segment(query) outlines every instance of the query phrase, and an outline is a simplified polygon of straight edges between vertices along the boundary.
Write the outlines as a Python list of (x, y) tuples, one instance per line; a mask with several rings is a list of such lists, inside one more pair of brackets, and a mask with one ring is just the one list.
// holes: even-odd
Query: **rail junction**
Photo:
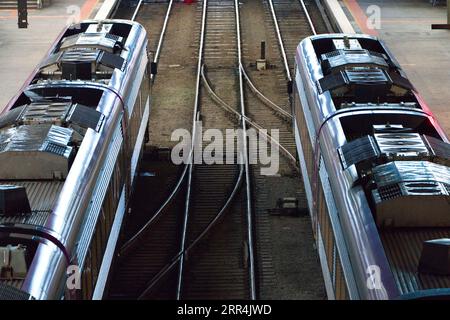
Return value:
[[(290, 193), (297, 203), (303, 190), (289, 187), (290, 181), (300, 178), (296, 162), (294, 138), (290, 126), (292, 120), (288, 93), (294, 61), (291, 57), (296, 47), (295, 40), (315, 33), (315, 27), (304, 3), (295, 1), (269, 1), (260, 4), (210, 0), (194, 4), (198, 35), (195, 39), (198, 49), (191, 51), (198, 61), (172, 66), (165, 65), (164, 60), (181, 61), (187, 54), (168, 44), (177, 36), (171, 33), (171, 23), (177, 19), (180, 9), (175, 2), (148, 4), (139, 1), (135, 9), (122, 14), (118, 8), (120, 18), (134, 18), (146, 25), (148, 16), (158, 16), (161, 27), (156, 28), (153, 49), (154, 61), (160, 61), (158, 73), (153, 80), (155, 99), (160, 99), (156, 93), (160, 83), (170, 83), (170, 73), (180, 74), (177, 69), (190, 69), (190, 75), (180, 86), (190, 84), (195, 93), (190, 124), (184, 120), (183, 127), (192, 126), (191, 132), (196, 132), (199, 118), (204, 132), (210, 129), (242, 129), (242, 133), (251, 128), (281, 129), (279, 140), (274, 139), (269, 133), (262, 138), (275, 145), (281, 152), (281, 175), (275, 178), (262, 176), (260, 166), (249, 163), (248, 155), (257, 155), (259, 150), (244, 143), (234, 156), (237, 164), (205, 165), (187, 164), (178, 174), (168, 191), (162, 206), (156, 209), (154, 215), (139, 228), (132, 223), (136, 232), (128, 231), (122, 248), (110, 298), (166, 298), (189, 299), (214, 297), (219, 298), (257, 299), (274, 285), (273, 264), (270, 260), (270, 209), (274, 210), (277, 202), (269, 203), (267, 196), (275, 201)], [(250, 23), (252, 8), (264, 15), (258, 21), (271, 35), (261, 34), (271, 56), (270, 63), (265, 71), (257, 71), (254, 52), (260, 51), (261, 40), (251, 39), (252, 27)], [(152, 139), (162, 147), (170, 147), (167, 140), (160, 141), (160, 128), (151, 126), (150, 145)], [(274, 192), (271, 187), (278, 183), (288, 186), (286, 191)], [(258, 83), (251, 80), (262, 72), (268, 80)], [(175, 130), (180, 123), (166, 123), (164, 130)], [(323, 18), (313, 2), (315, 18)], [(326, 30), (325, 24), (319, 19), (319, 28)], [(270, 99), (264, 92), (270, 89)], [(171, 90), (177, 90), (175, 81)], [(295, 210), (305, 210), (299, 206)]]
[[(105, 272), (90, 278), (97, 284), (89, 299), (132, 300), (165, 299), (183, 300), (198, 299), (326, 299), (331, 293), (326, 283), (337, 279), (324, 279), (322, 272), (325, 262), (321, 261), (314, 222), (309, 215), (307, 191), (304, 185), (294, 129), (295, 117), (293, 87), (296, 81), (299, 42), (310, 36), (333, 33), (354, 34), (365, 30), (360, 13), (354, 5), (355, 1), (319, 0), (207, 0), (197, 1), (103, 0), (83, 6), (85, 18), (97, 20), (130, 20), (143, 26), (147, 33), (150, 110), (148, 129), (129, 204), (120, 227), (111, 230), (115, 240), (108, 252), (109, 266), (100, 268)], [(266, 157), (278, 163), (276, 173), (264, 174), (273, 162), (252, 161), (260, 158), (266, 145), (270, 150)], [(227, 137), (233, 131), (232, 139), (220, 142), (222, 147), (212, 151), (210, 143), (220, 136)], [(191, 133), (190, 140), (182, 140), (174, 132)], [(174, 164), (174, 155), (180, 156), (184, 162)], [(250, 138), (255, 132), (259, 139), (256, 144)], [(449, 118), (445, 110), (439, 117)], [(336, 271), (336, 260), (331, 268)], [(361, 0), (363, 9), (368, 6)]]

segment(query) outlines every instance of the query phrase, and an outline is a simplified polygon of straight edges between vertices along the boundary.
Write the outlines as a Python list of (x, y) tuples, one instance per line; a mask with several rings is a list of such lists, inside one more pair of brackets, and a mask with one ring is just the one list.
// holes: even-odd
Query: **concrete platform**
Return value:
[(43, 9), (29, 9), (28, 14), (28, 20), (29, 24), (28, 29), (18, 29), (17, 22), (17, 10), (0, 10), (0, 62), (1, 66), (0, 87), (0, 112), (12, 97), (16, 94), (30, 74), (41, 60), (62, 30), (66, 24), (70, 23), (75, 16), (80, 18), (81, 20), (93, 17), (103, 2), (103, 0), (52, 0), (51, 6)]
[[(440, 124), (450, 137), (450, 30), (431, 30), (431, 24), (438, 23), (447, 23), (446, 7), (442, 5), (434, 7), (426, 0), (398, 0), (394, 1), (386, 0), (341, 0), (344, 10), (357, 32), (369, 33), (378, 36), (385, 41), (400, 63), (417, 89), (435, 114)], [(380, 28), (371, 29), (375, 17), (373, 4), (380, 7)]]

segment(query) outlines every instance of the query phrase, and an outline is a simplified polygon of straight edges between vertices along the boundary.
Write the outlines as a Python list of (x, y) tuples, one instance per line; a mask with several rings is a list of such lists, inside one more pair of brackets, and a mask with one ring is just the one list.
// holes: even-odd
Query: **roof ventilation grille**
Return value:
[(395, 161), (373, 167), (373, 180), (376, 187), (372, 191), (372, 197), (375, 208), (375, 219), (378, 226), (395, 227), (450, 227), (450, 198), (447, 185), (450, 183), (450, 170), (448, 167), (426, 161)]
[(391, 199), (393, 199), (402, 195), (401, 189), (399, 185), (400, 184), (391, 184), (393, 185), (384, 186), (379, 188), (378, 190), (380, 198), (383, 201)]

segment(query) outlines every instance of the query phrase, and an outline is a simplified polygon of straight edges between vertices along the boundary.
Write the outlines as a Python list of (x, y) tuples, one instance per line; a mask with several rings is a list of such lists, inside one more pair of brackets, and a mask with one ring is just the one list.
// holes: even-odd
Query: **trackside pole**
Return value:
[(431, 25), (431, 29), (449, 29), (450, 31), (450, 0), (447, 0), (447, 23), (445, 24), (433, 24)]

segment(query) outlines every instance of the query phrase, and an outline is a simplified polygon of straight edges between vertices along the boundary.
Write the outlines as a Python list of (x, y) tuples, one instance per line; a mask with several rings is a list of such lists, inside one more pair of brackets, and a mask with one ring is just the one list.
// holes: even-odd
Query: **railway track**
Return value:
[[(283, 221), (296, 230), (298, 241), (276, 239), (273, 234), (282, 234), (287, 227), (275, 217), (270, 217), (269, 212), (277, 214), (279, 201), (295, 199), (298, 203), (297, 213), (307, 212), (307, 201), (298, 166), (293, 167), (291, 157), (285, 154), (296, 156), (295, 140), (292, 130), (291, 118), (283, 117), (254, 93), (253, 86), (263, 93), (265, 98), (286, 112), (290, 115), (291, 111), (289, 92), (295, 63), (294, 58), (297, 45), (304, 38), (314, 34), (319, 30), (326, 33), (326, 24), (322, 24), (319, 10), (315, 5), (315, 1), (275, 1), (269, 0), (262, 3), (254, 3), (242, 6), (243, 22), (243, 42), (248, 54), (244, 55), (243, 67), (249, 76), (246, 88), (246, 95), (249, 118), (268, 130), (279, 129), (279, 144), (287, 150), (281, 153), (279, 164), (279, 175), (269, 176), (260, 174), (261, 165), (252, 165), (252, 172), (254, 188), (256, 227), (256, 234), (258, 246), (258, 263), (260, 291), (260, 297), (264, 299), (278, 299), (286, 294), (277, 290), (284, 285), (289, 292), (289, 283), (283, 284), (284, 279), (279, 277), (282, 272), (289, 272), (286, 266), (280, 271), (280, 263), (276, 259), (293, 259), (299, 263), (291, 271), (300, 275), (294, 280), (298, 282), (297, 290), (301, 292), (293, 295), (298, 298), (322, 298), (324, 294), (317, 254), (314, 248), (314, 241), (308, 216), (291, 218), (286, 217)], [(267, 31), (259, 36), (266, 41), (267, 70), (256, 70), (255, 61), (259, 56), (259, 41), (255, 41), (258, 36), (254, 29)], [(256, 13), (260, 15), (259, 24), (245, 24)], [(286, 246), (296, 246), (295, 250), (286, 249)], [(312, 277), (305, 277), (300, 274), (309, 274)], [(314, 16), (316, 24), (310, 19)], [(308, 291), (313, 294), (304, 293), (301, 291)], [(249, 150), (254, 153), (260, 150)]]
[[(248, 299), (253, 297), (251, 286), (252, 270), (250, 270), (248, 240), (247, 204), (250, 200), (246, 199), (245, 188), (248, 182), (242, 179), (244, 165), (236, 164), (240, 150), (234, 153), (234, 164), (194, 165), (193, 170), (194, 185), (192, 191), (192, 205), (186, 229), (186, 243), (192, 243), (218, 214), (233, 190), (242, 185), (229, 207), (214, 227), (188, 256), (185, 262), (181, 293), (180, 297), (188, 299), (203, 299), (207, 298), (226, 299)], [(239, 53), (235, 2), (231, 0), (227, 1), (209, 0), (200, 7), (204, 15), (203, 52), (200, 48), (199, 70), (206, 66), (208, 77), (218, 93), (227, 93), (226, 102), (234, 106), (239, 105), (240, 93), (236, 89), (239, 85), (239, 80), (236, 75)], [(199, 86), (199, 109), (204, 134), (209, 129), (217, 129), (224, 133), (226, 129), (236, 128), (237, 124), (229, 118), (225, 112), (221, 112), (203, 87)], [(201, 72), (197, 75), (200, 82)]]
[[(179, 243), (173, 240), (179, 237), (179, 227), (181, 223), (178, 213), (183, 210), (184, 202), (182, 197), (176, 197), (164, 208), (160, 207), (162, 202), (166, 200), (164, 196), (173, 190), (180, 174), (180, 169), (174, 165), (170, 165), (165, 161), (153, 161), (146, 161), (147, 167), (140, 170), (150, 172), (159, 172), (158, 178), (141, 176), (138, 180), (136, 188), (137, 192), (134, 197), (133, 205), (127, 219), (126, 224), (122, 231), (122, 248), (120, 249), (109, 292), (108, 299), (137, 299), (142, 293), (148, 281), (153, 277), (178, 253)], [(174, 290), (167, 289), (175, 286), (174, 279), (174, 273), (167, 275), (168, 282), (166, 287), (161, 287), (152, 297), (156, 299), (175, 299)], [(156, 197), (148, 197), (148, 186), (158, 184), (160, 189), (159, 193), (153, 190)], [(151, 221), (140, 236), (138, 241), (130, 241), (144, 225)], [(181, 187), (179, 193), (184, 195), (185, 189)]]
[[(280, 129), (279, 139), (266, 135), (264, 139), (281, 150), (280, 176), (275, 178), (259, 174), (261, 165), (249, 165), (247, 155), (258, 155), (259, 149), (243, 143), (242, 148), (234, 153), (235, 164), (187, 164), (163, 184), (159, 185), (156, 199), (152, 199), (147, 207), (145, 195), (134, 207), (122, 233), (122, 244), (114, 271), (109, 292), (109, 299), (254, 299), (261, 296), (273, 286), (273, 272), (269, 246), (271, 238), (267, 212), (275, 197), (291, 194), (297, 198), (302, 197), (302, 191), (295, 188), (299, 183), (299, 174), (295, 157), (295, 145), (290, 126), (291, 120), (289, 99), (286, 93), (286, 81), (293, 66), (286, 57), (296, 47), (284, 49), (286, 39), (292, 42), (292, 33), (281, 34), (290, 28), (285, 24), (270, 31), (279, 42), (273, 63), (286, 66), (272, 70), (265, 82), (248, 66), (252, 61), (251, 38), (246, 34), (251, 27), (241, 16), (246, 14), (246, 1), (241, 4), (234, 0), (210, 0), (197, 3), (195, 32), (201, 36), (193, 42), (199, 47), (195, 63), (188, 61), (184, 66), (187, 76), (195, 79), (192, 116), (192, 133), (200, 129), (196, 120), (201, 120), (203, 134), (209, 129), (217, 129), (223, 133), (228, 129), (270, 129)], [(163, 40), (169, 43), (173, 40), (170, 32), (180, 32), (173, 26), (180, 9), (179, 4), (146, 4), (141, 1), (132, 16), (145, 25), (146, 17), (156, 10), (160, 17), (152, 20), (150, 50), (155, 53), (154, 60), (161, 60), (159, 69), (164, 71), (161, 75), (165, 83), (171, 78), (169, 74), (177, 74), (172, 68), (179, 57), (164, 51)], [(294, 5), (293, 1), (277, 1), (265, 6), (265, 17), (269, 8), (274, 9), (271, 14), (272, 19), (280, 19), (275, 9), (287, 11), (286, 3)], [(274, 195), (270, 188), (285, 185)], [(194, 139), (191, 146), (193, 150), (198, 140)], [(193, 160), (194, 153), (187, 156)]]
[(299, 41), (308, 36), (316, 34), (329, 32), (318, 7), (315, 0), (265, 0), (266, 12), (271, 16), (274, 26), (277, 31), (277, 36), (281, 54), (284, 60), (284, 68), (288, 71), (287, 76), (289, 79), (293, 74), (295, 63), (295, 54)]
[[(108, 294), (108, 299), (137, 299), (142, 293), (147, 283), (178, 253), (179, 243), (175, 241), (179, 236), (181, 222), (178, 212), (183, 211), (184, 203), (182, 196), (185, 192), (185, 187), (178, 179), (184, 175), (186, 171), (169, 162), (167, 157), (154, 157), (149, 161), (143, 161), (144, 168), (141, 169), (141, 175), (138, 179), (130, 210), (121, 233), (121, 248), (119, 248)], [(159, 27), (147, 28), (149, 40), (149, 52), (153, 53), (152, 57), (154, 62), (158, 62), (167, 25), (172, 9), (173, 0), (166, 4), (157, 4), (147, 5), (140, 1), (135, 8), (125, 6), (118, 11), (115, 18), (134, 19), (151, 19), (151, 24)], [(175, 291), (168, 289), (175, 286), (173, 273), (167, 276), (168, 286), (160, 288), (153, 297), (159, 299), (175, 299)], [(172, 194), (173, 200), (168, 201), (167, 194)], [(155, 178), (149, 173), (156, 173)], [(152, 185), (151, 191), (147, 188)], [(153, 194), (149, 197), (149, 191)], [(167, 204), (161, 206), (161, 202)]]
[[(111, 291), (110, 298), (164, 298), (191, 299), (195, 298), (252, 299), (256, 297), (254, 278), (251, 227), (251, 223), (250, 200), (247, 196), (249, 188), (245, 172), (245, 164), (222, 164), (210, 165), (188, 163), (178, 182), (179, 189), (171, 195), (153, 217), (134, 235), (125, 235), (126, 240), (120, 251), (120, 262), (115, 273), (114, 287)], [(208, 65), (208, 74), (215, 88), (220, 92), (228, 92), (228, 103), (237, 104), (240, 99), (235, 87), (240, 82), (235, 73), (240, 61), (235, 1), (206, 1), (197, 7), (202, 17), (198, 59), (196, 95), (194, 104), (192, 133), (197, 131), (199, 124), (193, 120), (202, 119), (204, 131), (212, 128), (222, 130), (236, 127), (236, 123), (227, 117), (226, 113), (220, 113), (207, 93), (202, 90), (200, 79), (204, 64)], [(235, 154), (235, 163), (237, 158), (244, 159), (246, 154), (238, 149)], [(126, 284), (132, 282), (132, 286), (125, 288)], [(199, 141), (194, 140), (192, 147)]]
[(138, 0), (135, 7), (131, 7), (127, 2), (121, 2), (113, 17), (119, 19), (124, 19), (137, 20), (141, 18), (146, 19), (150, 18), (152, 25), (158, 26), (147, 29), (149, 43), (148, 45), (148, 49), (152, 62), (156, 64), (159, 62), (163, 42), (170, 14), (171, 14), (174, 1), (170, 0), (165, 3), (154, 3), (151, 5), (146, 4), (145, 0)]

